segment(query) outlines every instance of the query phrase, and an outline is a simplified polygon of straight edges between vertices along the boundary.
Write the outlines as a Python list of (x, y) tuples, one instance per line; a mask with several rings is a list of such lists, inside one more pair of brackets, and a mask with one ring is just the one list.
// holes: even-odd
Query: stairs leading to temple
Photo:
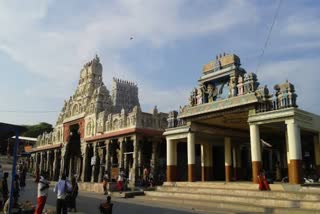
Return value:
[(278, 184), (271, 185), (271, 191), (259, 191), (258, 186), (251, 183), (243, 183), (239, 182), (231, 183), (207, 182), (196, 182), (192, 183), (184, 182), (178, 182), (176, 183), (166, 183), (162, 186), (157, 187), (155, 191), (145, 191), (146, 198), (149, 200), (174, 204), (179, 204), (183, 206), (207, 208), (205, 210), (224, 209), (238, 213), (239, 211), (248, 213), (288, 213), (292, 214), (297, 213), (320, 213), (320, 187), (301, 187), (300, 185)]

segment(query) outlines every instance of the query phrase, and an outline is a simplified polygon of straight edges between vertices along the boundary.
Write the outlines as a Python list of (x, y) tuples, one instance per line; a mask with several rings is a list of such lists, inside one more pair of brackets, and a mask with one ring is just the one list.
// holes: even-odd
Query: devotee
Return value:
[(59, 214), (64, 213), (62, 214), (67, 214), (67, 206), (65, 198), (66, 198), (67, 192), (72, 190), (72, 187), (70, 183), (66, 178), (66, 175), (63, 173), (60, 180), (57, 182), (53, 190), (57, 195), (56, 208), (56, 213)]
[(46, 181), (47, 176), (47, 173), (43, 172), (42, 171), (40, 178), (40, 179), (38, 183), (37, 200), (37, 208), (36, 206), (35, 214), (42, 214), (44, 208), (48, 195), (48, 191), (50, 182), (47, 179)]
[(259, 190), (264, 191), (262, 190), (267, 190), (269, 191), (270, 189), (267, 179), (265, 175), (264, 170), (261, 169), (259, 173), (258, 178)]

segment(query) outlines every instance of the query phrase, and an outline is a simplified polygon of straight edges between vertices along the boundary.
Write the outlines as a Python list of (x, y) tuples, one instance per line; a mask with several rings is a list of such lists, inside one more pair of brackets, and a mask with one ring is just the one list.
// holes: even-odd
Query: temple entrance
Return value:
[(69, 127), (70, 133), (67, 145), (66, 146), (65, 160), (64, 163), (65, 163), (64, 170), (66, 176), (70, 177), (74, 175), (78, 175), (78, 177), (81, 173), (81, 166), (82, 162), (81, 151), (81, 144), (79, 131), (79, 126), (80, 125), (76, 124)]

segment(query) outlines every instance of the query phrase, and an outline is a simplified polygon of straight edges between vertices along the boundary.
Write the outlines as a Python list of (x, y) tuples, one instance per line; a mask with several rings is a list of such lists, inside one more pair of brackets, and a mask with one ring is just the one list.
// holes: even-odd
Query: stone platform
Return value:
[(280, 183), (272, 184), (270, 186), (272, 191), (258, 191), (258, 184), (253, 184), (250, 182), (232, 182), (228, 183), (222, 182), (176, 182), (172, 183), (166, 183), (162, 186), (157, 187), (155, 191), (145, 191), (146, 197), (151, 200), (169, 203), (176, 203), (188, 206), (229, 209), (247, 212), (270, 213), (320, 213), (320, 187), (306, 187), (299, 185), (292, 185)]

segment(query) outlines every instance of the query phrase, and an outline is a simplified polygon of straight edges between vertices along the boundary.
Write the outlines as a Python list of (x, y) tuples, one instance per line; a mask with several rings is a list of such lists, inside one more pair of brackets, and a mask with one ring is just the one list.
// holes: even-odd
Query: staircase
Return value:
[(197, 207), (206, 208), (206, 210), (225, 209), (233, 213), (239, 213), (239, 211), (249, 213), (279, 213), (284, 214), (288, 213), (293, 214), (298, 213), (313, 214), (320, 213), (320, 187), (303, 187), (299, 185), (279, 184), (270, 184), (271, 191), (259, 191), (257, 185), (247, 182), (233, 182), (229, 183), (217, 182), (196, 182), (192, 183), (184, 182), (178, 182), (176, 183), (166, 183), (162, 186), (157, 187), (155, 191), (145, 191), (146, 198), (149, 200), (174, 204), (179, 204), (182, 206)]

